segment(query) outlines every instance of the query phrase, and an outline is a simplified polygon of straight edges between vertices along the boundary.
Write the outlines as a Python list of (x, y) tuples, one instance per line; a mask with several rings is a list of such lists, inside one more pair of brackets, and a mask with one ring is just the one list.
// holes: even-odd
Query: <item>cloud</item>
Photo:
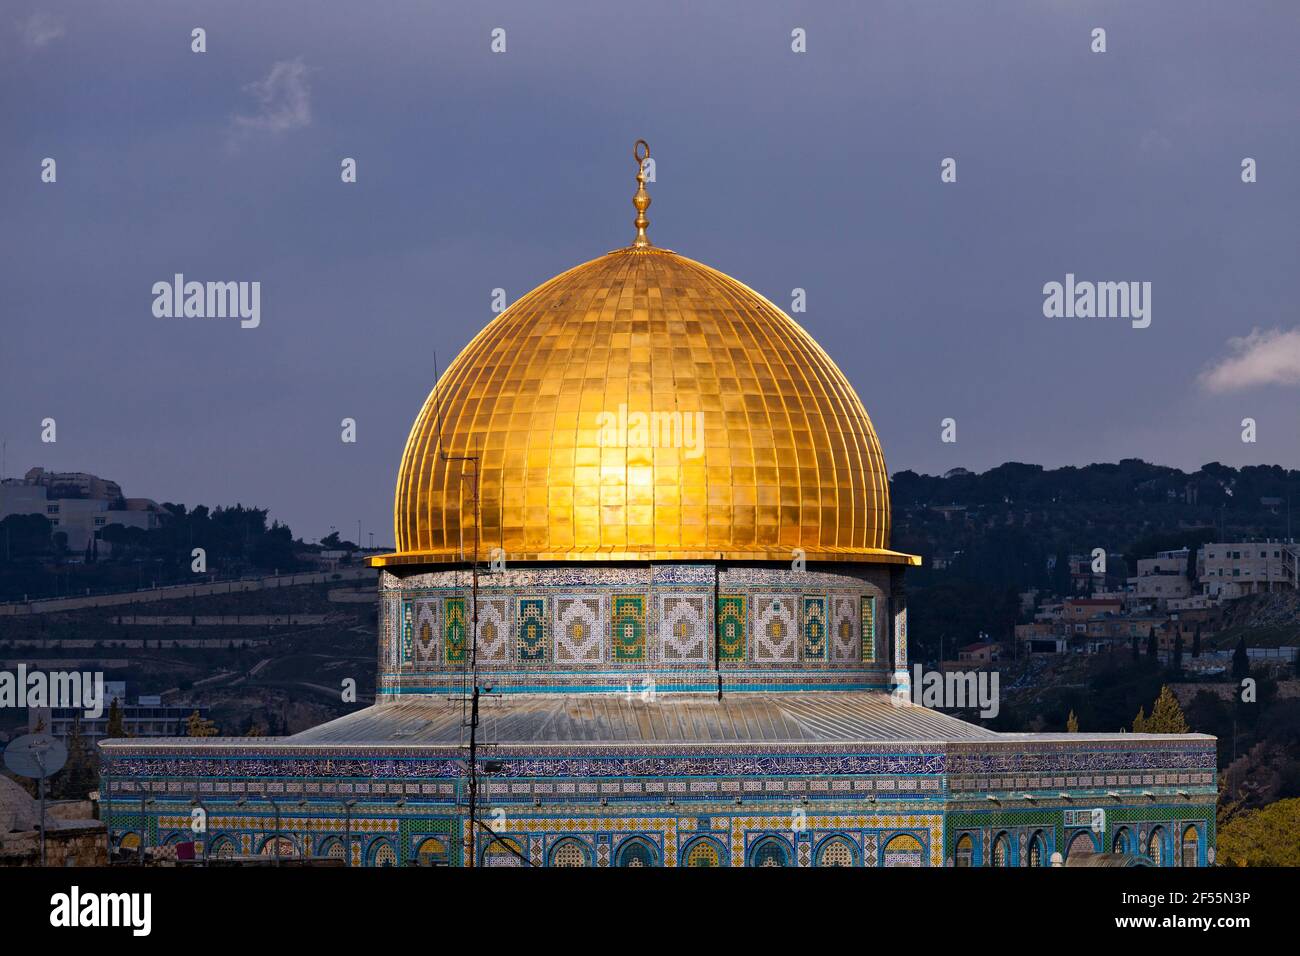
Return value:
[(1278, 329), (1262, 331), (1256, 327), (1248, 336), (1229, 339), (1228, 344), (1231, 354), (1200, 374), (1200, 383), (1206, 390), (1216, 393), (1229, 392), (1262, 385), (1300, 385), (1300, 328), (1285, 331)]
[(18, 29), (24, 44), (31, 49), (41, 49), (65, 34), (65, 27), (62, 19), (45, 12), (38, 11), (34, 13), (24, 21), (18, 21)]
[(243, 87), (257, 100), (258, 108), (254, 114), (237, 114), (234, 118), (235, 128), (243, 130), (256, 130), (280, 133), (310, 125), (312, 119), (310, 86), (308, 80), (309, 69), (299, 57), (293, 60), (276, 62), (266, 77)]

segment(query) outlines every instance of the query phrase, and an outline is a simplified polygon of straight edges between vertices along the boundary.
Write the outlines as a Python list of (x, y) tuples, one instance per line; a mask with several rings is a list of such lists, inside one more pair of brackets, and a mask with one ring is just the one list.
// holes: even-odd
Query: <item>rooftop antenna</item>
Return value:
[[(532, 864), (512, 843), (501, 838), (478, 818), (479, 767), (478, 760), (481, 686), (479, 682), (477, 652), (478, 622), (478, 568), (481, 536), (479, 482), (481, 454), (468, 455), (451, 454), (446, 451), (442, 437), (442, 398), (436, 350), (434, 356), (435, 375), (434, 396), (436, 420), (436, 441), (440, 460), (444, 462), (458, 461), (468, 463), (473, 472), (461, 478), (470, 482), (474, 527), (472, 559), (470, 563), (471, 579), (471, 619), (469, 636), (470, 666), (466, 674), (469, 684), (462, 696), (462, 727), (469, 729), (468, 759), (466, 766), (466, 784), (468, 804), (469, 827), (465, 837), (465, 866), (475, 867), (475, 847), (477, 831), (482, 830), (490, 841), (498, 842), (526, 865)], [(463, 716), (466, 702), (471, 706), (468, 717)], [(463, 552), (463, 531), (461, 556)]]

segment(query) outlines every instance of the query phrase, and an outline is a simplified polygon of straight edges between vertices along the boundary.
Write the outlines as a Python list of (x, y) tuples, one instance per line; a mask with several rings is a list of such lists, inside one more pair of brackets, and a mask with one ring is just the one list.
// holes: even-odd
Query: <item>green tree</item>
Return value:
[(1155, 658), (1158, 653), (1158, 642), (1155, 627), (1151, 626), (1147, 641), (1147, 650), (1146, 652), (1149, 657)]
[(1201, 644), (1202, 636), (1201, 625), (1198, 623), (1195, 628), (1192, 647), (1192, 659), (1198, 659), (1201, 653)]
[(1300, 867), (1300, 799), (1293, 798), (1278, 801), (1258, 810), (1237, 813), (1217, 830), (1217, 861), (1218, 865), (1239, 867), (1252, 866)]
[(1180, 629), (1175, 638), (1173, 653), (1172, 664), (1174, 672), (1180, 672), (1182, 669), (1182, 660), (1183, 656), (1184, 642), (1181, 630)]
[(80, 716), (76, 716), (67, 739), (68, 760), (61, 773), (57, 775), (55, 786), (51, 789), (58, 798), (78, 800), (85, 799), (91, 790), (95, 787), (98, 776), (93, 755), (82, 732)]
[(1071, 709), (1068, 715), (1067, 722), (1067, 732), (1072, 733), (1079, 733), (1079, 723), (1074, 711)]
[(1144, 732), (1160, 734), (1185, 734), (1190, 731), (1181, 707), (1169, 687), (1165, 685), (1161, 689), (1160, 693), (1153, 707), (1150, 717), (1143, 722)]
[(124, 725), (124, 720), (122, 706), (116, 697), (110, 702), (106, 731), (106, 737), (111, 739), (127, 737)]
[(196, 708), (187, 719), (186, 724), (188, 737), (210, 737), (218, 735), (218, 729), (213, 721), (203, 718)]
[(1148, 721), (1143, 707), (1140, 707), (1138, 712), (1133, 722), (1132, 729), (1133, 733), (1146, 733)]

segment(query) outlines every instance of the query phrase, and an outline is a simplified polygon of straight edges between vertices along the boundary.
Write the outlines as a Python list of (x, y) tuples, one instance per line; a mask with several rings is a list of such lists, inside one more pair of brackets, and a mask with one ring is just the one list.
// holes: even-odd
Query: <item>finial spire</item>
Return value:
[(648, 143), (643, 139), (638, 139), (634, 145), (634, 158), (638, 165), (638, 172), (637, 176), (638, 188), (632, 201), (637, 211), (637, 216), (633, 223), (637, 228), (637, 233), (633, 244), (633, 248), (645, 248), (651, 245), (646, 232), (649, 222), (645, 213), (651, 202), (651, 198), (645, 188), (645, 162), (649, 159), (650, 153)]

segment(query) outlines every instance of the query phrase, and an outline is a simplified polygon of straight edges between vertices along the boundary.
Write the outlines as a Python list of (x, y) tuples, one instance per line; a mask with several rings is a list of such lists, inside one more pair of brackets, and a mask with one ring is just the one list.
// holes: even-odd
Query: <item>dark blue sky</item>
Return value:
[[(503, 286), (512, 301), (546, 278), (632, 239), (633, 139), (649, 139), (657, 164), (651, 239), (733, 275), (789, 309), (791, 288), (807, 289), (808, 313), (798, 316), (856, 386), (880, 435), (890, 470), (982, 469), (1012, 458), (1052, 466), (1134, 456), (1191, 469), (1207, 461), (1300, 465), (1300, 343), (1297, 285), (1300, 6), (1293, 2), (1120, 2), (592, 3), (14, 2), (0, 16), (0, 432), (7, 441), (9, 476), (33, 467), (92, 471), (120, 482), (128, 494), (188, 502), (261, 504), (308, 539), (361, 525), (389, 544), (395, 471), (410, 425), (432, 383), (434, 349), (444, 365), (490, 317), (490, 290)], [(1044, 319), (1042, 285), (1070, 272), (1082, 279), (1152, 282), (1152, 326), (1136, 331), (1124, 320)], [(261, 281), (261, 328), (242, 330), (235, 320), (155, 319), (150, 288), (178, 272), (192, 279)], [(342, 157), (358, 159), (359, 183), (340, 183)], [(358, 444), (339, 442), (341, 418), (358, 420)], [(939, 162), (957, 158), (958, 183), (940, 184)], [(940, 443), (940, 420), (957, 418), (958, 443)], [(207, 29), (208, 53), (190, 53), (192, 27)], [(40, 444), (40, 421), (57, 419), (58, 443)], [(1107, 29), (1107, 53), (1089, 52), (1091, 28)], [(1240, 182), (1240, 161), (1258, 160), (1259, 183)], [(1244, 416), (1258, 420), (1258, 444), (1240, 442)], [(807, 29), (808, 53), (790, 52), (792, 28)], [(39, 181), (45, 156), (57, 159), (58, 183)], [(489, 52), (492, 28), (506, 29), (507, 53)]]

